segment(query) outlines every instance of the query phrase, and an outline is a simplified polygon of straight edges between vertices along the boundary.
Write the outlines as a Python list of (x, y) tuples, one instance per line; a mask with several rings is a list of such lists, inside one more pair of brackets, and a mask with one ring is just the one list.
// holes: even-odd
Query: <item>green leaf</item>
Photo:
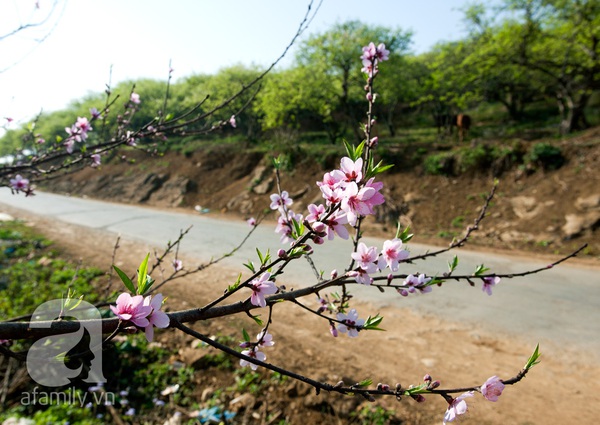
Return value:
[(369, 316), (366, 320), (362, 328), (365, 330), (371, 330), (386, 331), (383, 329), (378, 327), (378, 325), (382, 322), (383, 318), (384, 317), (377, 315), (374, 317)]
[[(71, 303), (69, 302), (67, 306), (70, 309), (68, 310), (73, 310), (77, 308), (81, 303), (83, 300), (84, 295), (81, 295), (76, 301), (74, 305), (72, 306), (68, 305)], [(72, 299), (68, 300), (71, 301)]]
[(260, 248), (256, 248), (256, 251), (260, 261), (261, 265), (264, 265), (264, 261), (263, 256), (260, 250), (258, 249)]
[(394, 166), (393, 164), (385, 165), (384, 166), (381, 160), (377, 165), (373, 166), (373, 159), (371, 158), (369, 162), (365, 178), (368, 179), (375, 176), (388, 170)]
[(366, 379), (352, 386), (355, 387), (367, 387), (371, 385), (372, 385), (373, 381), (370, 379)]
[(450, 273), (451, 272), (453, 272), (456, 268), (458, 264), (458, 257), (455, 255), (453, 258), (452, 262), (449, 262), (448, 264)]
[(528, 370), (540, 362), (539, 358), (540, 358), (541, 354), (539, 351), (539, 343), (538, 343), (535, 348), (535, 349), (533, 353), (529, 358), (525, 366), (524, 367), (525, 370)]
[(250, 341), (250, 337), (246, 330), (243, 327), (242, 332), (244, 341), (248, 342)]
[(409, 388), (404, 391), (404, 395), (411, 396), (409, 395), (414, 395), (424, 393), (429, 393), (429, 390), (427, 390), (427, 384), (422, 384), (420, 385), (415, 387)]
[(364, 149), (365, 143), (365, 141), (361, 142), (357, 147), (355, 147), (345, 140), (343, 140), (348, 156), (354, 161), (361, 157)]
[(406, 243), (411, 240), (414, 235), (414, 234), (410, 233), (410, 226), (408, 226), (403, 230), (401, 232), (401, 226), (399, 222), (398, 223), (398, 227), (397, 229), (396, 238), (400, 239), (403, 243)]
[(482, 264), (477, 266), (475, 272), (474, 271), (474, 276), (479, 276), (485, 273), (491, 269), (489, 269)]
[(138, 278), (137, 276), (138, 289), (137, 294), (143, 295), (147, 291), (147, 287), (148, 275), (147, 275), (149, 256), (150, 254), (148, 253), (140, 265), (138, 269)]
[(261, 320), (259, 315), (255, 315), (257, 316), (251, 316), (251, 318), (258, 324), (256, 325), (263, 326), (264, 324), (262, 320)]
[(136, 290), (134, 285), (130, 278), (120, 269), (115, 265), (113, 265), (114, 270), (115, 270), (124, 284), (127, 289), (132, 293), (135, 294)]
[(165, 120), (166, 121), (170, 121), (173, 117), (174, 115), (171, 113), (170, 113), (166, 115)]
[(232, 292), (236, 290), (239, 286), (241, 282), (242, 273), (239, 273), (236, 281), (233, 285), (229, 285), (228, 288), (228, 292)]
[(300, 222), (299, 222), (294, 218), (292, 218), (292, 223), (294, 228), (292, 236), (295, 240), (299, 238), (304, 234), (305, 228), (304, 224)]
[(272, 163), (275, 170), (279, 170), (281, 168), (282, 160), (280, 155), (279, 157), (275, 157), (272, 159)]
[(254, 265), (251, 261), (247, 261), (249, 262), (242, 264), (247, 268), (252, 272), (255, 273), (256, 271)]

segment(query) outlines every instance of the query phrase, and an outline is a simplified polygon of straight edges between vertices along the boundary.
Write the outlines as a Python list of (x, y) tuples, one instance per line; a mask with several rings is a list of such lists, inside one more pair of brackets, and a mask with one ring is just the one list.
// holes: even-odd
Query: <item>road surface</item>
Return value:
[[(567, 344), (572, 348), (600, 353), (600, 281), (598, 268), (578, 267), (566, 263), (545, 272), (524, 278), (504, 279), (495, 289), (492, 297), (482, 292), (479, 281), (474, 289), (465, 283), (449, 283), (429, 294), (403, 297), (392, 291), (382, 292), (364, 287), (351, 289), (356, 296), (372, 302), (377, 306), (406, 307), (423, 314), (434, 314), (451, 320), (482, 325), (488, 329), (515, 334), (535, 342), (547, 340), (559, 345)], [(0, 213), (4, 204), (16, 208), (65, 222), (102, 230), (161, 247), (178, 236), (180, 230), (194, 225), (181, 246), (181, 252), (205, 261), (224, 253), (237, 245), (250, 228), (242, 221), (221, 220), (191, 211), (187, 214), (158, 209), (41, 193), (33, 197), (15, 196), (5, 189), (0, 189)], [(542, 261), (515, 256), (494, 255), (462, 249), (455, 251), (461, 259), (457, 274), (471, 274), (478, 264), (484, 264), (496, 273), (514, 273), (546, 266)], [(273, 254), (280, 248), (278, 235), (274, 234), (272, 226), (268, 223), (260, 226), (239, 252), (224, 261), (225, 265), (243, 270), (242, 263), (250, 259), (257, 261), (255, 246), (265, 252), (268, 247)], [(338, 239), (315, 248), (314, 260), (318, 269), (323, 270), (327, 276), (332, 269), (343, 270), (348, 264), (350, 242)], [(305, 262), (296, 261), (279, 282), (291, 287), (298, 287), (316, 282), (313, 273)], [(444, 272), (453, 253), (402, 267), (402, 273), (424, 272), (430, 275)], [(433, 248), (428, 246), (409, 244), (410, 252), (417, 255)], [(365, 238), (366, 244), (381, 247), (384, 240)]]

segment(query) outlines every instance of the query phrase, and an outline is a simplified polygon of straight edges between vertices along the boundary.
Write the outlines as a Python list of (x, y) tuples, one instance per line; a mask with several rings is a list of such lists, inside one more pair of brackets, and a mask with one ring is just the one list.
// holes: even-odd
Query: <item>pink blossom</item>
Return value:
[(342, 211), (347, 213), (348, 222), (351, 226), (355, 226), (358, 216), (365, 216), (373, 213), (372, 208), (368, 202), (370, 198), (374, 196), (377, 193), (375, 189), (371, 187), (364, 187), (359, 190), (357, 184), (354, 182), (349, 182), (344, 191), (344, 197), (342, 198), (340, 207)]
[(282, 215), (278, 218), (278, 223), (275, 229), (275, 233), (282, 234), (280, 239), (281, 243), (285, 243), (293, 241), (292, 234), (292, 227), (293, 229), (292, 219), (298, 222), (302, 222), (303, 218), (301, 214), (296, 214), (292, 211), (290, 209), (287, 214), (287, 218)]
[(377, 66), (372, 62), (370, 61), (367, 62), (363, 61), (363, 68), (361, 68), (361, 72), (365, 73), (366, 74), (370, 77), (371, 77), (375, 76), (378, 72)]
[(449, 403), (449, 407), (445, 413), (443, 423), (451, 422), (455, 420), (458, 416), (466, 413), (468, 409), (467, 402), (463, 399), (474, 396), (471, 390), (470, 392), (466, 392), (454, 399)]
[(75, 141), (73, 138), (69, 138), (65, 141), (64, 145), (66, 149), (66, 150), (70, 155), (73, 151)]
[(45, 139), (41, 137), (39, 137), (38, 139), (37, 137), (36, 143), (41, 144), (45, 143)]
[(130, 96), (130, 102), (136, 104), (140, 104), (141, 100), (140, 99), (140, 95), (136, 93), (132, 92)]
[[(258, 360), (264, 362), (266, 359), (266, 355), (262, 352), (257, 350), (257, 347), (252, 347), (251, 349), (242, 351), (242, 354), (247, 356)], [(248, 361), (244, 359), (240, 359), (240, 363), (241, 367), (250, 366), (252, 370), (256, 370), (259, 366), (255, 364)]]
[(348, 223), (347, 214), (341, 211), (337, 211), (333, 216), (326, 220), (324, 224), (327, 226), (326, 231), (327, 236), (329, 240), (333, 240), (336, 233), (340, 238), (346, 240), (350, 237), (347, 229), (344, 225)]
[(151, 308), (151, 312), (147, 319), (149, 323), (145, 328), (145, 334), (148, 342), (152, 342), (154, 334), (154, 327), (165, 328), (169, 326), (170, 320), (167, 314), (161, 311), (160, 310), (162, 306), (163, 300), (162, 294), (157, 294), (153, 296), (147, 296), (144, 300), (143, 306)]
[(385, 61), (389, 59), (389, 50), (385, 49), (385, 44), (381, 43), (377, 46), (371, 41), (367, 46), (363, 47), (363, 54), (361, 57), (363, 63), (368, 61), (373, 62), (378, 60), (381, 61)]
[(365, 243), (360, 242), (357, 247), (356, 251), (351, 254), (352, 259), (356, 261), (359, 267), (367, 273), (374, 273), (378, 271), (378, 268), (376, 262), (378, 258), (377, 248), (373, 246), (367, 247)]
[(69, 136), (67, 141), (71, 141), (82, 142), (81, 131), (76, 125), (71, 126), (73, 127), (65, 127), (65, 130)]
[(485, 277), (483, 278), (483, 282), (482, 291), (486, 292), (488, 295), (492, 295), (492, 287), (496, 285), (501, 281), (500, 277), (496, 276), (491, 276), (489, 277)]
[(17, 174), (14, 179), (10, 179), (10, 184), (12, 189), (18, 193), (20, 191), (27, 191), (29, 187), (29, 180), (22, 177), (21, 175)]
[(411, 274), (405, 279), (404, 284), (408, 286), (408, 292), (414, 293), (416, 288), (422, 293), (428, 293), (432, 291), (431, 286), (426, 285), (433, 279), (424, 275), (426, 274), (420, 274), (418, 277)]
[(236, 119), (235, 115), (232, 115), (229, 120), (229, 125), (230, 123), (231, 127), (236, 128), (237, 125), (236, 120)]
[(385, 61), (389, 59), (389, 55), (390, 51), (385, 48), (385, 44), (381, 43), (377, 46), (376, 51), (376, 55), (377, 59), (381, 61)]
[(101, 155), (96, 153), (97, 154), (93, 154), (90, 156), (93, 161), (91, 166), (94, 167), (99, 167), (97, 166), (101, 165)]
[(337, 204), (343, 200), (344, 196), (344, 190), (339, 187), (333, 188), (327, 185), (321, 185), (320, 188), (323, 197), (326, 201), (327, 205), (333, 205)]
[(357, 311), (355, 309), (351, 309), (347, 314), (341, 313), (337, 313), (337, 320), (343, 323), (337, 325), (339, 332), (345, 333), (347, 332), (349, 337), (354, 337), (358, 336), (358, 333), (365, 321), (364, 319), (359, 319)]
[(182, 260), (178, 259), (174, 259), (173, 262), (173, 267), (175, 272), (177, 272), (183, 269), (183, 264)]
[(399, 266), (399, 262), (404, 260), (409, 257), (409, 252), (402, 249), (402, 241), (396, 238), (392, 240), (386, 240), (383, 245), (382, 253), (382, 257), (385, 261), (388, 267), (393, 271), (397, 271)]
[(114, 314), (123, 321), (129, 321), (139, 327), (147, 327), (150, 323), (146, 317), (152, 313), (152, 306), (144, 304), (144, 297), (141, 295), (132, 296), (128, 293), (121, 293), (116, 301), (116, 307), (111, 305), (110, 307)]
[(505, 387), (505, 385), (500, 378), (496, 376), (493, 376), (486, 380), (486, 381), (480, 388), (482, 394), (488, 401), (496, 402), (503, 391)]
[(321, 204), (317, 206), (318, 205), (313, 204), (309, 204), (307, 208), (309, 212), (310, 213), (306, 216), (306, 220), (310, 223), (321, 221), (321, 217), (325, 215), (326, 210), (324, 205)]
[(355, 278), (356, 282), (365, 285), (370, 285), (373, 281), (373, 280), (369, 275), (367, 271), (359, 267), (355, 270), (351, 271), (347, 273), (347, 276)]
[(256, 226), (256, 219), (253, 217), (252, 217), (247, 220), (246, 221), (249, 226), (254, 227)]
[(91, 107), (89, 111), (93, 120), (99, 119), (101, 118), (101, 114), (98, 110), (97, 108), (93, 107), (92, 109)]
[(288, 191), (281, 191), (281, 195), (276, 193), (270, 195), (271, 202), (270, 207), (273, 211), (278, 209), (283, 210), (283, 208), (287, 208), (293, 204), (293, 200), (289, 196)]
[(367, 181), (364, 187), (367, 188), (371, 188), (375, 190), (375, 192), (372, 196), (365, 200), (365, 201), (371, 210), (371, 214), (373, 214), (373, 209), (375, 206), (383, 204), (385, 200), (384, 196), (379, 192), (383, 187), (383, 182), (375, 182), (373, 177)]
[(131, 131), (127, 131), (126, 134), (126, 143), (127, 145), (135, 147), (137, 145), (135, 136), (134, 135)]
[(266, 307), (265, 295), (270, 295), (276, 293), (278, 289), (274, 282), (269, 280), (270, 276), (270, 272), (265, 272), (258, 278), (252, 280), (249, 285), (253, 292), (251, 296), (250, 300), (253, 305), (262, 307)]
[(75, 126), (81, 130), (82, 139), (85, 140), (87, 137), (87, 132), (92, 131), (93, 129), (90, 124), (87, 118), (85, 117), (78, 117)]
[(325, 173), (322, 181), (317, 183), (318, 187), (326, 186), (330, 187), (332, 190), (338, 187), (345, 177), (344, 173), (339, 170), (333, 170), (333, 171)]
[(349, 157), (342, 157), (340, 166), (341, 170), (344, 174), (346, 182), (359, 182), (362, 178), (362, 170), (363, 162), (362, 158), (358, 158), (356, 161), (352, 161)]
[(362, 58), (363, 62), (372, 62), (376, 59), (377, 53), (377, 49), (374, 43), (370, 42), (367, 46), (362, 47), (363, 53), (364, 54), (360, 57)]
[(258, 342), (257, 345), (260, 347), (269, 347), (274, 345), (275, 343), (273, 340), (273, 336), (269, 333), (263, 330), (258, 334), (256, 338)]

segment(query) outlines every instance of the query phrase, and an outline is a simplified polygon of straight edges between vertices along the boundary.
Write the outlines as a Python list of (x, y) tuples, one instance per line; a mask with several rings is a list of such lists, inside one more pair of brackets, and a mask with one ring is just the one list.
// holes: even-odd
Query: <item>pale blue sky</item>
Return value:
[[(42, 109), (47, 111), (61, 108), (89, 92), (101, 92), (108, 81), (109, 69), (113, 66), (113, 84), (124, 80), (144, 77), (166, 79), (170, 59), (175, 72), (174, 77), (179, 78), (196, 73), (210, 73), (235, 63), (267, 65), (277, 58), (291, 39), (307, 9), (308, 0), (68, 0), (58, 24), (47, 40), (32, 51), (32, 36), (21, 36), (0, 40), (0, 70), (21, 58), (17, 64), (0, 74), (0, 117), (11, 116), (18, 122), (25, 122)], [(326, 30), (333, 24), (356, 18), (366, 23), (413, 30), (413, 51), (418, 52), (427, 51), (435, 42), (459, 39), (464, 35), (460, 8), (468, 4), (467, 0), (325, 0), (305, 35)], [(34, 10), (35, 0), (0, 0), (0, 36), (20, 19), (25, 22)], [(49, 8), (53, 0), (39, 0), (41, 8)], [(289, 64), (293, 52), (284, 64)]]

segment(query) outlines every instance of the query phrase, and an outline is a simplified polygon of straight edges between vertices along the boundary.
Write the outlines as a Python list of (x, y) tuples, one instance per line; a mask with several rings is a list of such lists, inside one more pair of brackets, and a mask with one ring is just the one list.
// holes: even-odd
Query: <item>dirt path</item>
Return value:
[[(446, 387), (482, 384), (492, 374), (507, 379), (518, 372), (535, 346), (535, 341), (525, 341), (448, 320), (417, 315), (406, 309), (383, 309), (385, 333), (365, 332), (355, 339), (342, 336), (334, 340), (329, 334), (327, 323), (292, 306), (277, 305), (271, 330), (277, 342), (268, 354), (270, 362), (299, 371), (317, 379), (335, 383), (340, 380), (357, 381), (367, 378), (393, 385), (399, 382), (406, 386), (419, 383), (425, 373), (429, 373)], [(507, 388), (498, 403), (487, 402), (480, 395), (469, 401), (469, 413), (462, 423), (481, 424), (541, 424), (593, 423), (600, 414), (600, 369), (585, 352), (571, 350), (567, 347), (542, 346), (542, 363), (534, 368), (524, 381), (513, 387)], [(20, 213), (20, 217), (27, 219), (74, 258), (89, 264), (108, 269), (115, 241), (114, 236), (73, 225), (67, 225)], [(238, 271), (210, 268), (204, 272), (165, 287), (164, 293), (169, 297), (169, 308), (173, 310), (201, 305), (222, 291), (224, 285), (235, 280)], [(411, 400), (404, 400), (400, 403), (390, 400), (382, 400), (377, 402), (395, 410), (411, 424), (440, 424), (446, 406), (441, 398), (430, 397), (427, 402), (418, 405)], [(298, 403), (296, 423), (302, 423), (306, 408), (324, 402), (335, 404), (346, 403), (348, 409), (356, 409), (362, 401), (336, 395), (323, 394), (318, 396), (304, 387), (307, 395)], [(122, 239), (116, 264), (125, 269), (134, 269), (144, 254), (154, 248)], [(214, 328), (239, 338), (240, 330), (228, 319), (216, 324)], [(242, 321), (247, 329), (258, 330), (246, 316), (235, 320)], [(162, 342), (180, 338), (168, 331), (161, 335)], [(362, 311), (376, 313), (369, 306), (357, 303), (353, 306)], [(179, 355), (185, 360), (185, 350), (179, 350)]]

